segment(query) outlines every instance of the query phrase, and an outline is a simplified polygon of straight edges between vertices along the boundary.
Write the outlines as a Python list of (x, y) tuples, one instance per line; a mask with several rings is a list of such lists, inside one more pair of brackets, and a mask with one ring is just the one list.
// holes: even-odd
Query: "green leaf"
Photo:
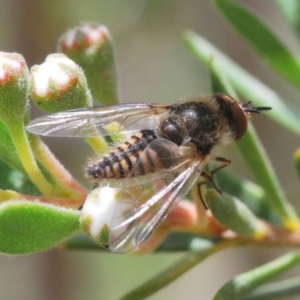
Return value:
[[(240, 152), (244, 157), (248, 167), (252, 172), (255, 176), (259, 184), (264, 188), (268, 202), (273, 206), (283, 219), (284, 223), (290, 229), (300, 227), (295, 223), (299, 223), (298, 217), (295, 211), (288, 201), (284, 194), (272, 165), (262, 144), (259, 139), (257, 134), (253, 126), (248, 126), (248, 129), (243, 139), (236, 142), (236, 144)], [(290, 224), (290, 220), (293, 224), (295, 225)]]
[(8, 254), (26, 254), (38, 252), (54, 247), (76, 233), (80, 231), (79, 224), (79, 211), (64, 208), (52, 205), (35, 202), (23, 201), (20, 200), (16, 201), (10, 201), (0, 204), (0, 252)]
[(287, 105), (282, 100), (276, 93), (226, 56), (218, 49), (208, 41), (192, 32), (186, 32), (183, 37), (183, 40), (188, 49), (200, 60), (208, 64), (210, 64), (212, 58), (218, 62), (218, 66), (228, 78), (234, 89), (246, 99), (252, 100), (257, 105), (272, 107), (272, 110), (265, 115), (273, 119), (290, 130), (300, 135), (300, 118), (295, 113), (288, 109)]
[(227, 192), (227, 193), (236, 197), (245, 203), (256, 216), (269, 222), (277, 226), (282, 226), (281, 220), (275, 210), (271, 209), (269, 202), (265, 200), (267, 196), (262, 187), (248, 180), (242, 180), (241, 178), (237, 178), (225, 171), (221, 171), (216, 173), (215, 174), (214, 179), (217, 184), (218, 188), (223, 192)]
[(221, 224), (237, 233), (238, 235), (246, 237), (250, 237), (259, 238), (264, 237), (267, 233), (267, 228), (263, 224), (253, 213), (246, 205), (236, 198), (224, 193), (221, 195), (217, 192), (215, 190), (209, 189), (205, 195), (206, 200), (211, 211), (214, 216)]
[[(283, 77), (300, 89), (300, 60), (288, 49), (285, 46), (269, 28), (256, 17), (254, 13), (242, 6), (232, 1), (226, 0), (214, 0), (215, 3), (222, 13), (223, 13), (227, 20), (235, 29), (258, 53), (261, 57)], [(289, 1), (285, 1), (286, 5)]]
[(300, 263), (300, 251), (295, 251), (287, 254), (273, 261), (249, 271), (239, 275), (235, 277), (228, 282), (218, 291), (213, 300), (240, 300), (244, 299), (246, 295), (265, 282), (276, 277), (277, 276), (296, 266), (296, 265)]
[(298, 39), (300, 39), (300, 2), (297, 0), (287, 0), (289, 1), (283, 0), (276, 0), (277, 4), (285, 16), (287, 20), (294, 30), (297, 35), (298, 35)]
[(300, 277), (293, 277), (295, 278), (291, 278), (277, 282), (266, 284), (259, 287), (252, 293), (244, 299), (247, 300), (266, 300), (277, 299), (281, 298), (285, 300), (288, 295), (300, 294)]
[(40, 195), (40, 192), (30, 180), (28, 176), (21, 172), (13, 168), (1, 160), (0, 161), (0, 189), (7, 190), (12, 190), (16, 191), (20, 193), (34, 195)]

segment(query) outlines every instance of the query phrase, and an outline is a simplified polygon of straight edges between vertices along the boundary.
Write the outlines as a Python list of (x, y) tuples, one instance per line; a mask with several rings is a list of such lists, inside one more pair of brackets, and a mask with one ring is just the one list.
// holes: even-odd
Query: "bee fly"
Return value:
[[(267, 107), (251, 107), (250, 102), (241, 105), (228, 95), (219, 93), (212, 96), (202, 96), (188, 99), (176, 104), (170, 104), (134, 103), (72, 110), (42, 117), (31, 122), (27, 127), (28, 131), (40, 135), (70, 137), (88, 137), (112, 134), (105, 127), (114, 122), (118, 123), (118, 132), (132, 135), (129, 139), (113, 149), (95, 162), (88, 165), (86, 169), (87, 176), (94, 180), (98, 188), (111, 187), (117, 191), (116, 204), (109, 233), (109, 247), (112, 251), (119, 252), (129, 251), (142, 243), (176, 206), (198, 180), (200, 176), (204, 178), (204, 182), (213, 182), (213, 174), (230, 163), (227, 159), (219, 157), (213, 157), (211, 153), (214, 147), (225, 145), (232, 141), (243, 137), (247, 128), (247, 114), (255, 113), (271, 109)], [(221, 165), (210, 173), (205, 172), (203, 168), (210, 159), (220, 161)]]

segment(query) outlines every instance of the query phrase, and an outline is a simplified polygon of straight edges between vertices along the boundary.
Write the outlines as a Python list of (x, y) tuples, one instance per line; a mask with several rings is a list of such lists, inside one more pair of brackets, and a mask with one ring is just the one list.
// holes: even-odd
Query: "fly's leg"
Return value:
[[(213, 177), (216, 172), (226, 167), (230, 164), (231, 164), (231, 160), (221, 157), (215, 156), (217, 157), (211, 157), (211, 159), (222, 163), (220, 166), (215, 169), (213, 169), (210, 173), (212, 176)], [(215, 187), (217, 191), (221, 193), (219, 189), (216, 186), (214, 182), (213, 181), (214, 187)]]
[(202, 185), (205, 185), (210, 183), (213, 182), (213, 179), (211, 175), (204, 171), (203, 170), (200, 176), (206, 179), (197, 183), (197, 188), (199, 197), (203, 205), (206, 210), (208, 209), (208, 206), (202, 195), (201, 188)]
[(217, 186), (214, 180), (214, 177), (213, 177), (216, 172), (224, 168), (230, 164), (231, 162), (231, 160), (221, 157), (212, 157), (211, 159), (222, 163), (220, 166), (214, 169), (209, 173), (202, 171), (200, 176), (204, 178), (205, 180), (202, 181), (197, 183), (198, 194), (201, 201), (202, 202), (205, 209), (208, 209), (208, 206), (203, 197), (201, 191), (201, 186), (204, 185), (211, 183), (212, 183), (214, 188), (216, 189), (219, 194), (222, 194), (222, 192)]

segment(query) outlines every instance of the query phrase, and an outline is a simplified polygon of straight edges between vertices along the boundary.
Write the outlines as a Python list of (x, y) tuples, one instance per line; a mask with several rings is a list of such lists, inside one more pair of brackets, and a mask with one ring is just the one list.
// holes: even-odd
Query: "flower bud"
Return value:
[(107, 248), (109, 243), (109, 238), (110, 226), (113, 215), (117, 201), (115, 201), (115, 189), (108, 187), (101, 187), (93, 190), (88, 196), (85, 202), (81, 211), (80, 222), (81, 226), (86, 233), (90, 235), (93, 240), (101, 246)]
[(45, 62), (40, 65), (36, 65), (31, 68), (29, 87), (29, 92), (30, 96), (34, 102), (40, 109), (50, 113), (85, 107), (89, 107), (92, 106), (92, 98), (89, 91), (84, 73), (80, 67), (66, 56), (62, 54), (53, 54), (48, 56)]
[(26, 63), (22, 55), (16, 53), (12, 53), (0, 52), (0, 118), (5, 121), (12, 121), (16, 119), (22, 119), (26, 111), (27, 101), (27, 92), (28, 72), (28, 68)]
[(69, 30), (63, 35), (60, 38), (58, 42), (58, 50), (64, 53), (76, 62), (84, 69), (93, 97), (94, 98), (104, 105), (114, 104), (118, 103), (117, 78), (116, 64), (115, 62), (113, 42), (107, 28), (105, 26), (95, 23), (82, 22), (79, 26)]
[(236, 198), (229, 195), (230, 194), (223, 193), (222, 196), (214, 190), (211, 189), (206, 192), (206, 199), (209, 207), (213, 215), (222, 225), (231, 230), (235, 232), (239, 235), (246, 237), (251, 237), (256, 239), (260, 239), (266, 236), (267, 232), (267, 228), (262, 221), (257, 218), (247, 206)]

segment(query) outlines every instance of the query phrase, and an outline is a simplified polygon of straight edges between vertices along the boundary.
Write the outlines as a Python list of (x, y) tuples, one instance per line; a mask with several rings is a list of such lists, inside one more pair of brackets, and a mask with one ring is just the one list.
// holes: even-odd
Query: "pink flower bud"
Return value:
[(95, 23), (82, 22), (79, 26), (69, 30), (63, 35), (61, 37), (58, 42), (58, 50), (66, 54), (84, 69), (88, 82), (90, 88), (94, 99), (105, 105), (118, 103), (117, 78), (117, 74), (114, 53), (113, 43), (108, 30), (105, 26)]
[(28, 68), (24, 59), (20, 54), (14, 53), (10, 53), (0, 52), (0, 118), (4, 120), (11, 120), (18, 119), (23, 117), (26, 111), (27, 101), (27, 92), (28, 72)]
[(45, 62), (40, 65), (36, 65), (31, 68), (29, 91), (31, 98), (39, 108), (47, 112), (54, 112), (72, 109), (92, 106), (92, 99), (87, 84), (85, 76), (82, 70), (78, 65), (63, 54), (53, 54), (48, 56)]

